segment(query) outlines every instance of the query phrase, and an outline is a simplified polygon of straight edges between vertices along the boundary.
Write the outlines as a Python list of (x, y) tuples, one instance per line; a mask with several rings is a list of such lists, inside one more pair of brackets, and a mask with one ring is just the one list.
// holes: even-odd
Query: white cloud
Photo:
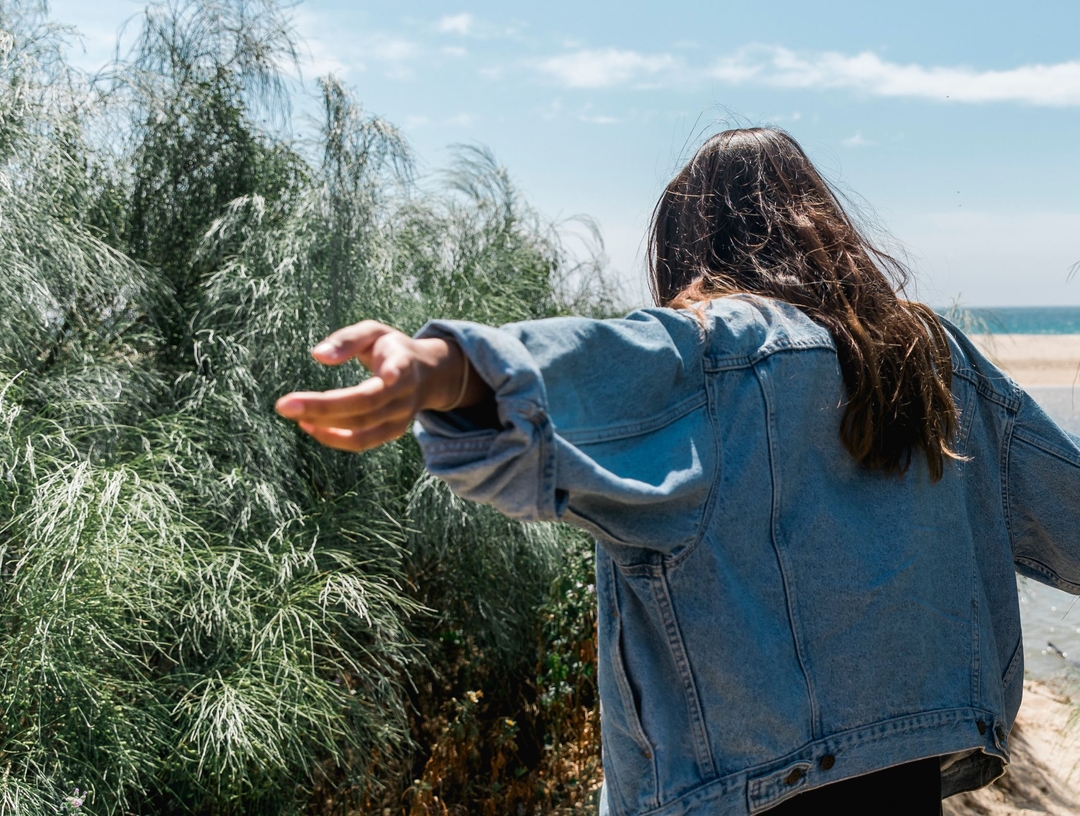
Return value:
[(648, 79), (655, 80), (659, 75), (676, 69), (680, 63), (670, 54), (647, 55), (632, 51), (608, 48), (596, 50), (586, 49), (549, 58), (537, 64), (540, 70), (550, 75), (565, 86), (575, 88), (602, 88), (633, 83)]
[(375, 63), (380, 63), (385, 67), (384, 74), (388, 79), (403, 81), (413, 80), (415, 76), (414, 66), (423, 53), (421, 47), (415, 42), (400, 38), (390, 37), (377, 38), (371, 36), (359, 50), (360, 55)]
[(467, 56), (468, 52), (467, 49), (459, 46), (446, 46), (441, 49), (441, 53), (447, 56), (455, 58), (461, 58)]
[(455, 15), (447, 15), (442, 17), (438, 23), (438, 30), (443, 33), (451, 33), (464, 36), (469, 34), (474, 24), (474, 19), (472, 15), (468, 13), (460, 13)]
[(514, 38), (519, 37), (522, 27), (522, 23), (501, 23), (475, 17), (472, 13), (462, 13), (442, 16), (436, 23), (436, 30), (442, 34), (466, 37), (476, 40), (488, 40)]
[(390, 38), (386, 39), (373, 40), (367, 49), (362, 50), (363, 55), (373, 59), (386, 62), (403, 62), (418, 56), (420, 49), (416, 43), (398, 38)]
[(1080, 106), (1080, 60), (983, 70), (967, 66), (933, 66), (888, 61), (870, 51), (853, 54), (834, 52), (797, 52), (783, 47), (754, 45), (717, 59), (706, 67), (689, 65), (683, 58), (667, 53), (648, 54), (615, 48), (571, 50), (538, 62), (534, 66), (566, 87), (596, 89), (620, 86), (686, 88), (710, 79), (732, 84), (751, 84), (790, 89), (821, 90), (839, 89), (857, 91), (881, 97), (911, 98), (968, 103), (1010, 102), (1044, 106)]
[(789, 113), (778, 113), (764, 117), (764, 121), (769, 123), (778, 125), (789, 122), (792, 123), (802, 120), (802, 113), (799, 111), (793, 111)]
[(620, 124), (622, 120), (616, 117), (605, 115), (586, 114), (584, 113), (579, 116), (581, 121), (590, 124), (607, 125)]
[(590, 103), (584, 106), (578, 117), (581, 122), (600, 125), (608, 125), (619, 124), (623, 121), (615, 116), (593, 113), (593, 105)]
[(552, 121), (559, 118), (563, 110), (562, 100), (557, 98), (552, 100), (549, 104), (538, 108), (537, 111), (544, 121)]
[(871, 52), (848, 55), (832, 52), (802, 54), (780, 47), (754, 46), (715, 61), (709, 72), (714, 78), (734, 84), (751, 83), (794, 89), (850, 89), (886, 97), (907, 97), (972, 103), (1017, 102), (1046, 106), (1080, 106), (1080, 60), (1047, 65), (1025, 65), (1003, 70), (979, 70), (964, 66), (927, 66), (889, 62)]
[(473, 115), (466, 113), (460, 113), (446, 119), (446, 125), (466, 127), (473, 123), (475, 118)]
[(877, 143), (864, 137), (861, 131), (858, 131), (852, 136), (842, 139), (840, 143), (842, 146), (850, 148), (857, 148), (876, 144)]
[[(324, 29), (324, 20), (320, 17), (301, 10), (294, 18), (295, 24), (307, 49), (302, 48), (299, 61), (301, 70), (305, 76), (327, 76), (332, 74), (342, 78), (347, 77), (350, 67), (334, 55), (335, 49), (319, 35)], [(352, 66), (363, 72), (364, 68), (362, 62)]]

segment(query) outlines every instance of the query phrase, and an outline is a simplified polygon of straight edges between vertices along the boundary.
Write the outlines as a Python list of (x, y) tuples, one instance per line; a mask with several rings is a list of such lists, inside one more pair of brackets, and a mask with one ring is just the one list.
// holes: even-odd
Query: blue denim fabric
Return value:
[(942, 481), (932, 484), (920, 454), (903, 477), (866, 470), (840, 444), (839, 426), (845, 392), (831, 335), (792, 305), (739, 295), (711, 302), (704, 325), (689, 312), (650, 308), (617, 320), (551, 319), (492, 328), (464, 322), (435, 321), (419, 334), (455, 338), (495, 393), (501, 428), (474, 427), (461, 412), (422, 414), (417, 432), (429, 469), (461, 496), (493, 505), (513, 519), (567, 521), (596, 536), (603, 754), (606, 779), (601, 812), (615, 816), (740, 816), (769, 808), (804, 790), (919, 758), (941, 755), (943, 796), (985, 785), (1001, 774), (1009, 755), (1008, 734), (1022, 697), (1023, 663), (1014, 569), (1072, 593), (1080, 593), (1080, 439), (1061, 431), (1018, 386), (985, 359), (959, 330), (949, 326), (960, 420), (955, 447), (966, 459), (950, 464)]

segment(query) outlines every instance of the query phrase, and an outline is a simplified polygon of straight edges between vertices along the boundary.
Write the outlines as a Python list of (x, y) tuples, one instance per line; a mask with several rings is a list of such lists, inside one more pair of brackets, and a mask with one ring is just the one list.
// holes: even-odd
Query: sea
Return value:
[(1080, 334), (1080, 306), (1047, 306), (1043, 307), (997, 307), (983, 308), (935, 307), (935, 311), (951, 319), (969, 333), (1056, 334)]
[[(1059, 674), (1070, 674), (1080, 678), (1080, 604), (1078, 598), (1027, 578), (1019, 577), (1017, 582), (1023, 631), (1026, 673), (1030, 676), (1043, 679)], [(954, 309), (937, 308), (970, 333), (1061, 334), (1080, 334), (1080, 307), (1065, 306)], [(1058, 386), (1054, 387), (1030, 387), (1027, 391), (1061, 427), (1080, 436), (1080, 387)]]

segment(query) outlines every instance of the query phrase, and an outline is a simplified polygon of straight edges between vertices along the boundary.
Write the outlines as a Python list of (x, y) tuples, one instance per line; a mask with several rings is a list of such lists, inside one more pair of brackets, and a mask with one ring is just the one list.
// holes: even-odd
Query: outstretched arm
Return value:
[(492, 391), (469, 364), (458, 343), (442, 338), (415, 339), (386, 325), (368, 320), (336, 331), (314, 348), (312, 354), (321, 363), (335, 366), (355, 357), (375, 375), (356, 386), (322, 392), (291, 392), (277, 400), (276, 409), (282, 416), (297, 422), (300, 428), (324, 445), (347, 451), (361, 451), (373, 448), (402, 436), (421, 410), (439, 411), (472, 406), (491, 398)]
[(417, 435), (427, 468), (461, 497), (493, 505), (507, 517), (524, 520), (565, 520), (611, 542), (670, 551), (695, 541), (718, 465), (715, 431), (707, 407), (704, 365), (704, 332), (692, 316), (669, 310), (641, 310), (622, 319), (550, 318), (494, 327), (463, 321), (431, 321), (413, 339), (382, 324), (367, 321), (337, 332), (313, 350), (316, 360), (334, 365), (356, 356), (375, 375), (357, 386), (322, 393), (302, 392), (282, 396), (277, 409), (321, 443), (344, 450), (364, 451), (402, 435), (417, 416)]

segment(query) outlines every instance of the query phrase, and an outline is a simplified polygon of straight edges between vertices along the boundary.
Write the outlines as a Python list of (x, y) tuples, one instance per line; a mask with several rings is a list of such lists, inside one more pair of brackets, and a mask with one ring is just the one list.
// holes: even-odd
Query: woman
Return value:
[(1008, 733), (1020, 703), (1024, 667), (1013, 569), (1080, 594), (1080, 440), (1061, 431), (1017, 386), (983, 358), (962, 334), (923, 305), (899, 299), (886, 274), (903, 271), (862, 236), (794, 140), (777, 130), (751, 129), (723, 132), (706, 143), (666, 189), (655, 211), (650, 247), (651, 284), (658, 307), (617, 320), (552, 319), (495, 327), (435, 320), (413, 339), (372, 321), (340, 330), (313, 351), (327, 365), (357, 357), (377, 375), (351, 389), (283, 396), (278, 410), (324, 444), (348, 450), (367, 449), (403, 434), (415, 416), (427, 466), (460, 495), (494, 505), (512, 518), (569, 521), (596, 535), (605, 813), (674, 816), (863, 810), (881, 795), (910, 814), (939, 813), (941, 797), (986, 785), (1002, 773), (1009, 756)]

